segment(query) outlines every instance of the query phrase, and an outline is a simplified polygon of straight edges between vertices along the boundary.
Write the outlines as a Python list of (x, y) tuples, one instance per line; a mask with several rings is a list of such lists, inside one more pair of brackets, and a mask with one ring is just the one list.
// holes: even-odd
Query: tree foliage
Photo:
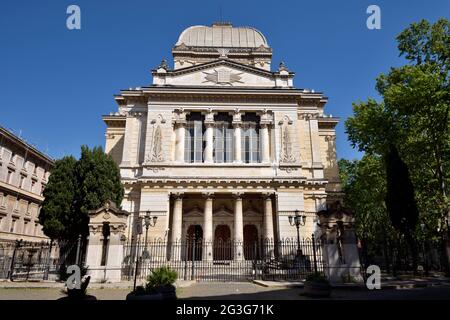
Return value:
[(449, 69), (450, 35), (449, 31), (450, 23), (445, 19), (440, 19), (434, 25), (424, 20), (412, 24), (397, 36), (399, 52), (410, 64), (392, 69), (386, 74), (381, 74), (377, 79), (376, 88), (384, 100), (380, 103), (373, 99), (353, 104), (354, 116), (346, 120), (346, 130), (352, 145), (367, 153), (386, 157), (389, 151), (389, 146), (394, 145), (398, 150), (399, 156), (407, 165), (412, 180), (419, 209), (423, 215), (434, 214), (439, 211), (442, 218), (448, 214), (448, 191), (450, 156), (449, 114), (450, 110)]
[(385, 158), (386, 178), (386, 199), (385, 201), (387, 210), (394, 228), (406, 236), (407, 239), (411, 241), (413, 237), (414, 230), (417, 224), (418, 216), (418, 212), (412, 183), (410, 179), (408, 168), (399, 155), (396, 147), (391, 145)]
[[(424, 222), (431, 237), (437, 233), (446, 234), (447, 222), (449, 214), (449, 202), (448, 198), (450, 173), (450, 126), (449, 122), (450, 106), (449, 72), (450, 66), (450, 22), (445, 19), (439, 19), (436, 23), (432, 24), (425, 20), (412, 24), (397, 36), (399, 53), (408, 61), (406, 65), (390, 69), (388, 73), (379, 75), (376, 82), (376, 88), (382, 98), (381, 102), (371, 99), (353, 104), (354, 115), (346, 121), (346, 131), (353, 146), (366, 153), (366, 157), (382, 158), (387, 185), (386, 205), (389, 210), (392, 223), (402, 234), (417, 231), (417, 221)], [(348, 192), (364, 193), (353, 189)], [(357, 207), (363, 206), (359, 203), (352, 203)], [(418, 210), (420, 218), (414, 218)], [(411, 219), (404, 225), (400, 222)]]
[(50, 176), (48, 184), (44, 192), (45, 198), (39, 218), (45, 234), (53, 239), (74, 239), (80, 235), (88, 235), (88, 212), (101, 206), (109, 199), (119, 205), (123, 199), (124, 191), (120, 181), (120, 171), (112, 158), (104, 153), (101, 147), (90, 149), (86, 146), (81, 146), (81, 158), (77, 161), (74, 157), (67, 157), (57, 160)]
[(77, 224), (73, 221), (76, 215), (72, 214), (72, 203), (77, 186), (75, 172), (76, 160), (73, 156), (68, 156), (56, 161), (47, 185), (43, 193), (44, 199), (39, 216), (39, 221), (43, 228), (43, 232), (52, 239), (64, 238), (71, 234), (70, 227)]

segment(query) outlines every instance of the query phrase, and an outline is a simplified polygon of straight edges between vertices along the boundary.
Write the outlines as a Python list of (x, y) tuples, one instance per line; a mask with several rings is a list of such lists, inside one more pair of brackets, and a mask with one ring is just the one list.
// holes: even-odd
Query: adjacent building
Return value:
[[(158, 217), (156, 226), (152, 228), (148, 238), (172, 241), (193, 237), (213, 242), (231, 239), (248, 243), (264, 238), (277, 240), (296, 237), (296, 228), (290, 224), (288, 217), (296, 212), (305, 217), (305, 225), (300, 228), (301, 237), (310, 237), (317, 228), (317, 212), (342, 198), (336, 158), (335, 128), (339, 119), (325, 113), (325, 106), (328, 99), (322, 92), (294, 87), (294, 74), (283, 62), (272, 67), (272, 49), (262, 32), (250, 27), (236, 27), (228, 23), (216, 23), (210, 26), (192, 26), (183, 31), (172, 49), (173, 68), (164, 60), (152, 73), (153, 81), (150, 85), (122, 90), (115, 98), (118, 110), (102, 117), (106, 125), (106, 152), (111, 155), (120, 167), (121, 176), (126, 192), (121, 208), (129, 212), (126, 234), (127, 239), (133, 239), (136, 231), (134, 221), (148, 212)], [(20, 175), (20, 164), (16, 163), (16, 176)], [(242, 258), (242, 253), (234, 252), (234, 259)], [(205, 259), (212, 259), (212, 252), (206, 252)], [(4, 159), (4, 173), (10, 158)], [(40, 173), (36, 182), (42, 184)], [(41, 166), (47, 163), (42, 156)], [(307, 79), (302, 79), (302, 83), (307, 84)], [(18, 222), (18, 229), (24, 222)]]
[(43, 191), (48, 181), (50, 171), (54, 164), (54, 162), (51, 158), (5, 128), (0, 127), (0, 241), (12, 241), (22, 239), (25, 241), (40, 241), (48, 239), (42, 232), (42, 228), (38, 221), (39, 211), (44, 198)]

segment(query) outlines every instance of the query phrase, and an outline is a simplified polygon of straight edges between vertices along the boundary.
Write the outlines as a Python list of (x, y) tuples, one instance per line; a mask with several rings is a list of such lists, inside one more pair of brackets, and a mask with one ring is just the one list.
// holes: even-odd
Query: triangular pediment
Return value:
[(216, 60), (211, 62), (170, 71), (165, 74), (167, 84), (185, 86), (209, 86), (232, 87), (275, 87), (275, 78), (273, 73), (265, 70), (228, 60)]

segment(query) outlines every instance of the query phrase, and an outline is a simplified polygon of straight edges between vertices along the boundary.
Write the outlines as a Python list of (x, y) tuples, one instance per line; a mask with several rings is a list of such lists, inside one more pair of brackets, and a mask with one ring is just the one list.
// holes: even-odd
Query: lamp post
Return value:
[(299, 213), (300, 211), (299, 210), (295, 210), (295, 215), (293, 216), (288, 216), (289, 222), (291, 226), (295, 226), (297, 230), (297, 255), (298, 257), (302, 256), (302, 252), (300, 246), (300, 231), (299, 233), (300, 226), (304, 226), (306, 222), (306, 216), (304, 215), (300, 215)]
[(148, 259), (149, 258), (149, 254), (147, 248), (148, 230), (150, 226), (153, 227), (156, 225), (157, 220), (157, 216), (150, 217), (150, 211), (147, 211), (145, 216), (144, 219), (144, 224), (146, 229), (145, 242), (145, 248), (143, 253), (143, 257), (144, 259)]

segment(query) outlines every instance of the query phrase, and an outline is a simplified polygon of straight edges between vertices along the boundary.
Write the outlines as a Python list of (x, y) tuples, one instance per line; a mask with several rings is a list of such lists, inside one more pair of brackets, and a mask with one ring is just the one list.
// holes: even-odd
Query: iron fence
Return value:
[(405, 240), (401, 239), (386, 241), (379, 245), (372, 243), (365, 243), (363, 240), (360, 250), (360, 258), (362, 266), (365, 268), (370, 265), (378, 265), (383, 273), (395, 276), (409, 275), (422, 276), (427, 276), (438, 273), (445, 273), (446, 263), (445, 253), (441, 244), (437, 242), (425, 241), (415, 243), (415, 253), (409, 244)]
[[(28, 242), (23, 240), (11, 241), (0, 241), (0, 279), (10, 279), (11, 281), (20, 280), (63, 280), (66, 266), (76, 263), (81, 264), (84, 259), (83, 242), (80, 237), (79, 241), (57, 241)], [(77, 250), (79, 255), (77, 256)]]
[(304, 239), (299, 242), (289, 239), (277, 241), (267, 239), (263, 239), (249, 243), (245, 242), (229, 240), (225, 241), (219, 240), (212, 242), (204, 241), (200, 239), (187, 239), (182, 241), (172, 242), (159, 240), (147, 242), (137, 242), (125, 245), (123, 254), (122, 275), (122, 280), (145, 279), (154, 270), (159, 267), (168, 266), (177, 272), (179, 278), (186, 280), (209, 281), (244, 281), (253, 279), (272, 280), (303, 280), (308, 275), (315, 272), (323, 272), (324, 266), (321, 243), (315, 239)]

